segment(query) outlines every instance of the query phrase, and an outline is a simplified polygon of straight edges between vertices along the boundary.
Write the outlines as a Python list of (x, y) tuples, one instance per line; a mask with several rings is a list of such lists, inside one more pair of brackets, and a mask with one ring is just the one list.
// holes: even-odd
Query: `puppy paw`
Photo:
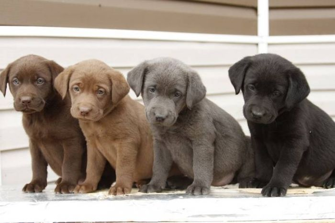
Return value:
[(268, 183), (269, 182), (262, 181), (258, 179), (254, 178), (256, 179), (252, 179), (250, 185), (249, 189), (250, 188), (261, 188), (265, 187)]
[(58, 183), (55, 189), (55, 193), (60, 194), (65, 194), (72, 193), (74, 190), (76, 186), (77, 185), (72, 183), (66, 182), (60, 182), (62, 183)]
[(146, 193), (161, 192), (162, 192), (163, 189), (164, 188), (158, 185), (150, 184), (145, 184), (147, 185), (142, 185), (142, 186), (139, 191), (139, 192)]
[(331, 177), (326, 180), (324, 182), (322, 186), (327, 189), (332, 188), (334, 188), (335, 186), (335, 177)]
[(130, 194), (132, 188), (130, 187), (123, 187), (116, 184), (110, 188), (108, 194), (111, 195), (117, 196), (118, 195), (123, 195)]
[(199, 186), (193, 183), (194, 184), (189, 185), (186, 191), (186, 194), (197, 195), (206, 195), (210, 193), (210, 188), (208, 187), (203, 186)]
[(174, 189), (185, 190), (191, 183), (192, 185), (193, 180), (185, 176), (173, 176), (168, 178), (166, 184), (166, 188), (170, 189)]
[(254, 179), (242, 179), (244, 180), (240, 180), (239, 183), (239, 188), (251, 188), (255, 187), (253, 185)]
[(47, 184), (46, 182), (33, 181), (27, 184), (23, 187), (22, 191), (28, 193), (38, 193), (42, 192), (45, 188)]
[(268, 197), (281, 197), (285, 196), (287, 192), (287, 188), (275, 186), (270, 184), (269, 184), (263, 188), (261, 192), (263, 196)]
[(96, 190), (96, 186), (89, 184), (88, 184), (82, 183), (84, 184), (79, 184), (74, 188), (73, 192), (77, 194), (78, 193), (88, 193), (92, 192)]
[(139, 189), (144, 185), (148, 184), (150, 181), (149, 179), (144, 179), (146, 180), (140, 180), (134, 183), (133, 188), (139, 188)]
[(55, 183), (57, 186), (60, 182), (61, 184), (62, 179), (61, 176), (60, 179), (59, 177)]

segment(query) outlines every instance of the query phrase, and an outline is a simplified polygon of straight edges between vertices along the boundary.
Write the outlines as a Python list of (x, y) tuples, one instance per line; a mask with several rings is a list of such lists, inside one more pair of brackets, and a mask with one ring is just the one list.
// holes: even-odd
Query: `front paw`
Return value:
[(273, 184), (269, 184), (267, 185), (263, 188), (261, 192), (263, 196), (268, 197), (281, 197), (285, 196), (287, 192), (287, 188), (279, 186), (271, 185)]
[(163, 188), (163, 187), (158, 185), (152, 184), (148, 183), (150, 184), (142, 185), (142, 186), (139, 191), (139, 192), (146, 193), (161, 192), (162, 192)]
[(58, 183), (55, 189), (55, 193), (60, 194), (65, 194), (72, 193), (74, 190), (76, 186), (77, 185), (69, 182), (61, 182), (59, 183)]
[(205, 186), (195, 185), (197, 184), (193, 183), (189, 186), (188, 187), (186, 191), (186, 194), (199, 195), (206, 195), (210, 193), (210, 188)]
[(335, 177), (330, 177), (326, 180), (325, 180), (322, 186), (323, 187), (327, 189), (332, 188), (334, 188), (335, 186)]
[(123, 195), (130, 194), (132, 188), (131, 187), (127, 187), (121, 186), (117, 184), (115, 184), (115, 185), (111, 187), (109, 191), (109, 195), (115, 195), (113, 196), (119, 195)]
[(23, 187), (22, 191), (28, 193), (38, 193), (42, 192), (45, 188), (47, 184), (46, 182), (37, 181), (33, 181), (27, 184)]
[(87, 183), (83, 182), (85, 183), (79, 184), (75, 187), (75, 188), (73, 192), (77, 194), (78, 193), (89, 193), (95, 191), (96, 191), (97, 186)]
[(179, 190), (183, 190), (187, 189), (187, 188), (191, 183), (192, 185), (193, 180), (185, 176), (173, 176), (168, 178), (166, 183), (166, 187), (169, 189)]
[(250, 184), (250, 188), (262, 188), (264, 187), (269, 183), (255, 178), (253, 179), (252, 180)]
[(254, 179), (253, 179), (247, 178), (249, 179), (243, 179), (238, 182), (239, 184), (239, 188), (254, 188), (253, 183), (254, 183)]

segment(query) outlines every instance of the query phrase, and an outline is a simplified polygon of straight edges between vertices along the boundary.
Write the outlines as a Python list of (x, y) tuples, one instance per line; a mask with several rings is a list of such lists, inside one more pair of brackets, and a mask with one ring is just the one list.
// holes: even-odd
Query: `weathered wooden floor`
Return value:
[(168, 193), (152, 194), (145, 194), (139, 193), (134, 189), (132, 195), (115, 197), (107, 195), (107, 191), (101, 191), (94, 193), (82, 195), (73, 194), (65, 195), (53, 194), (54, 185), (50, 185), (42, 194), (26, 194), (21, 191), (21, 187), (12, 187), (4, 186), (0, 187), (0, 222), (78, 222), (109, 221), (217, 221), (222, 222), (267, 221), (292, 221), (301, 222), (308, 221), (335, 222), (335, 189), (325, 190), (320, 188), (302, 189), (294, 188), (289, 190), (287, 197), (281, 198), (267, 198), (261, 197), (259, 189), (229, 189), (213, 187), (209, 196), (193, 196), (185, 195), (183, 191), (172, 191)]

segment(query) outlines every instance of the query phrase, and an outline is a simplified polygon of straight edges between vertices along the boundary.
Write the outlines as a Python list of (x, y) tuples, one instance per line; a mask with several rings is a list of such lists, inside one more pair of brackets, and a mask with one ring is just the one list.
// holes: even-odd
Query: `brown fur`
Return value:
[[(79, 180), (84, 178), (84, 168), (85, 164), (82, 160), (86, 151), (84, 137), (78, 125), (78, 121), (71, 116), (70, 111), (70, 97), (63, 100), (53, 87), (54, 80), (59, 73), (63, 71), (63, 68), (53, 61), (34, 55), (28, 55), (17, 60), (12, 63), (1, 73), (0, 80), (0, 89), (5, 97), (7, 82), (14, 99), (14, 106), (17, 111), (23, 112), (23, 126), (30, 140), (30, 149), (32, 160), (32, 166), (33, 176), (31, 182), (25, 185), (23, 189), (24, 192), (40, 192), (47, 186), (47, 166), (50, 165), (57, 175), (61, 176), (56, 187), (55, 192), (60, 193), (67, 193), (72, 192)], [(43, 78), (44, 84), (38, 84), (38, 78)], [(24, 104), (24, 98), (31, 98), (31, 101)], [(15, 85), (15, 78), (19, 80), (19, 84)]]
[(64, 70), (55, 80), (55, 86), (63, 98), (70, 94), (72, 102), (71, 112), (72, 116), (78, 119), (87, 141), (88, 156), (87, 175), (86, 180), (75, 188), (75, 193), (88, 193), (97, 189), (97, 184), (101, 176), (104, 166), (107, 161), (116, 169), (116, 184), (110, 188), (109, 193), (115, 195), (130, 193), (133, 183), (141, 184), (144, 179), (151, 178), (152, 174), (153, 155), (152, 146), (152, 137), (149, 126), (146, 120), (144, 106), (133, 100), (127, 95), (129, 91), (129, 87), (125, 79), (122, 74), (98, 60), (87, 60), (72, 66)]

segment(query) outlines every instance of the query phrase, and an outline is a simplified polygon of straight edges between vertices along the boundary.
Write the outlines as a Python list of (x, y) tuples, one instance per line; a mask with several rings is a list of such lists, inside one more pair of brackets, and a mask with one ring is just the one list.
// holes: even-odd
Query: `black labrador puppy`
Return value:
[(167, 177), (173, 162), (177, 164), (182, 173), (193, 179), (193, 183), (188, 187), (186, 192), (193, 195), (208, 194), (211, 186), (221, 186), (231, 183), (235, 177), (240, 187), (247, 187), (254, 176), (254, 167), (249, 139), (244, 134), (238, 122), (231, 116), (215, 104), (206, 98), (206, 89), (197, 73), (189, 67), (180, 61), (172, 58), (158, 58), (141, 63), (128, 73), (128, 81), (130, 86), (138, 96), (142, 94), (147, 116), (154, 138), (154, 155), (153, 176), (149, 184), (141, 187), (140, 192), (160, 192), (165, 186)]
[(258, 187), (263, 187), (262, 192), (263, 196), (285, 196), (288, 188), (292, 181), (302, 186), (322, 186), (330, 188), (335, 186), (335, 177), (334, 173), (335, 163), (335, 124), (329, 115), (305, 98), (311, 93), (309, 86), (303, 73), (289, 61), (277, 55), (271, 54), (261, 54), (250, 57), (246, 57), (232, 66), (229, 70), (229, 76), (237, 95), (242, 88), (245, 104), (243, 109), (244, 115), (248, 122), (252, 140), (252, 146), (255, 152), (256, 175), (253, 186)]

